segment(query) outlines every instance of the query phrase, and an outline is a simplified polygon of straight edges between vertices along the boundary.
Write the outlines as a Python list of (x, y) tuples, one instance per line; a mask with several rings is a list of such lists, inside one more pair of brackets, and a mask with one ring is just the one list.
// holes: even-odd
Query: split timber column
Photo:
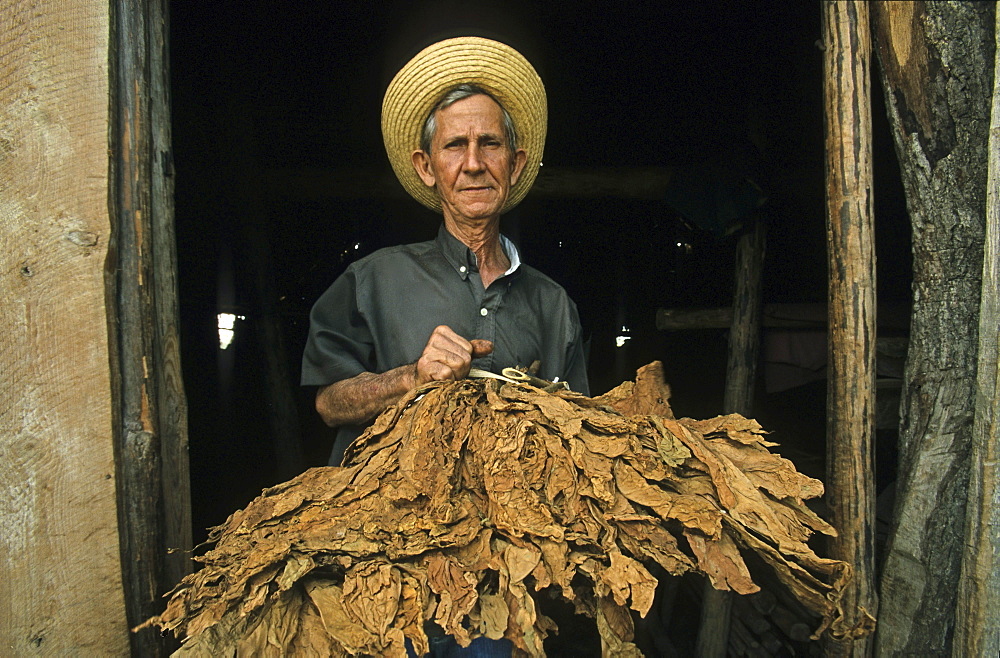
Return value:
[[(985, 243), (979, 323), (979, 346), (969, 492), (965, 532), (965, 551), (962, 561), (957, 604), (955, 636), (952, 647), (953, 655), (989, 657), (1000, 655), (1000, 509), (1000, 47), (995, 54), (991, 119), (989, 137)], [(1000, 46), (1000, 12), (996, 12), (995, 40)]]
[(893, 521), (881, 574), (876, 650), (879, 655), (968, 655), (952, 647), (965, 538), (966, 506), (969, 490), (970, 450), (973, 444), (980, 302), (982, 286), (990, 105), (993, 90), (995, 3), (964, 1), (940, 2), (870, 2), (887, 113), (899, 163), (912, 231), (913, 259), (913, 304), (900, 410), (899, 450)]
[[(176, 251), (174, 230), (172, 160), (169, 105), (168, 0), (114, 0), (111, 4), (110, 148), (111, 164), (111, 258), (107, 274), (114, 424), (116, 455), (119, 534), (126, 612), (129, 625), (134, 627), (164, 609), (163, 595), (191, 568), (185, 551), (191, 548), (190, 503), (187, 445), (186, 407), (180, 363)], [(152, 657), (169, 654), (175, 642), (150, 627), (129, 635), (132, 656)]]
[(110, 237), (108, 136), (109, 116), (109, 5), (97, 0), (0, 1), (0, 295), (0, 544), (0, 653), (13, 656), (62, 655), (120, 656), (129, 653), (129, 637), (122, 586), (116, 495), (116, 476), (105, 279)]
[[(870, 76), (871, 51), (868, 3), (828, 0), (823, 7), (827, 209), (829, 283), (827, 433), (827, 501), (839, 536), (831, 540), (832, 557), (849, 562), (855, 574), (841, 601), (848, 624), (855, 625), (863, 621), (864, 611), (874, 615), (877, 603), (874, 579), (874, 476), (873, 460), (875, 371), (875, 271), (871, 147)], [(869, 654), (869, 639), (827, 638), (827, 655), (862, 656)]]

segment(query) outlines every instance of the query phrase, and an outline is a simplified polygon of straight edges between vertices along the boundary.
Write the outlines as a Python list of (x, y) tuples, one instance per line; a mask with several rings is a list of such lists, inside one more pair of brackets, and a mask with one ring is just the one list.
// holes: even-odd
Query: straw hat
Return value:
[(521, 176), (512, 189), (502, 212), (506, 212), (521, 201), (533, 183), (541, 163), (546, 131), (547, 105), (544, 87), (540, 78), (529, 62), (514, 49), (500, 42), (478, 37), (459, 37), (438, 42), (422, 50), (399, 71), (390, 83), (383, 99), (381, 126), (386, 150), (394, 171), (406, 190), (422, 204), (437, 212), (441, 212), (441, 203), (436, 190), (425, 185), (414, 170), (411, 159), (412, 152), (420, 148), (420, 137), (423, 126), (433, 107), (448, 91), (461, 84), (472, 84), (484, 89), (503, 105), (513, 120), (518, 138), (518, 146), (527, 152), (527, 162)]

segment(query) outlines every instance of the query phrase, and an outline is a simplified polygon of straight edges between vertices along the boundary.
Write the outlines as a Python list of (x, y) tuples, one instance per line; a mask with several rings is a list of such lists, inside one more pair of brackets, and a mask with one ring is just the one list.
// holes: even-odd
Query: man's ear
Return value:
[(436, 179), (430, 167), (430, 159), (427, 153), (422, 150), (418, 149), (411, 154), (411, 162), (416, 172), (426, 186), (431, 187), (435, 187)]
[(511, 178), (511, 184), (512, 186), (516, 184), (525, 166), (527, 157), (524, 149), (518, 149), (514, 154), (513, 164)]

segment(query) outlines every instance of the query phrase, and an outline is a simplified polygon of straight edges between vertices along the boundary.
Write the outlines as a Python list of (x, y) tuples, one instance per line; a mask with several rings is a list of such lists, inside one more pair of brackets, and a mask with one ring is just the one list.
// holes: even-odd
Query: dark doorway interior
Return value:
[[(724, 306), (730, 304), (735, 238), (713, 210), (758, 187), (770, 226), (764, 278), (765, 302), (824, 302), (826, 297), (820, 11), (815, 3), (679, 1), (617, 4), (552, 2), (307, 3), (284, 1), (202, 2), (175, 0), (171, 5), (174, 154), (184, 373), (188, 399), (195, 537), (297, 469), (325, 463), (331, 435), (312, 411), (312, 393), (296, 387), (310, 306), (348, 263), (386, 245), (429, 239), (439, 221), (398, 189), (381, 194), (391, 176), (379, 133), (380, 98), (394, 71), (419, 49), (442, 37), (474, 33), (508, 42), (532, 60), (547, 86), (550, 115), (544, 166), (587, 168), (671, 167), (680, 182), (669, 199), (530, 197), (504, 221), (528, 261), (563, 284), (577, 302), (590, 344), (591, 389), (603, 393), (655, 358), (664, 361), (677, 414), (704, 418), (720, 413), (727, 346), (724, 330), (658, 332), (654, 320), (657, 307)], [(909, 293), (909, 230), (883, 112), (876, 109), (876, 207), (881, 299), (905, 303)], [(800, 402), (761, 398), (761, 417), (774, 421), (805, 456), (822, 455), (823, 395), (810, 388)], [(233, 344), (220, 350), (218, 316), (233, 314)], [(276, 442), (273, 422), (277, 414), (288, 436)], [(276, 388), (290, 392), (290, 407), (274, 397)], [(301, 447), (301, 456), (284, 454), (289, 440)]]

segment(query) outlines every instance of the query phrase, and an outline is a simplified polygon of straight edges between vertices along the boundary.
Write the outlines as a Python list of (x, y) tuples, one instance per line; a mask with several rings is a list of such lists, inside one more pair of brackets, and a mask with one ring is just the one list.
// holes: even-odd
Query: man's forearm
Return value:
[(317, 393), (316, 408), (321, 417), (328, 426), (354, 425), (363, 424), (383, 411), (398, 400), (416, 384), (416, 368), (414, 364), (408, 364), (380, 374), (366, 372), (349, 379), (340, 381), (320, 389)]
[(490, 341), (474, 339), (470, 342), (457, 334), (447, 326), (441, 325), (434, 329), (416, 363), (405, 365), (380, 374), (365, 372), (349, 379), (337, 382), (319, 390), (316, 399), (316, 409), (328, 426), (355, 425), (364, 423), (383, 411), (417, 385), (432, 381), (460, 379), (468, 375), (472, 360), (492, 353), (493, 345)]

